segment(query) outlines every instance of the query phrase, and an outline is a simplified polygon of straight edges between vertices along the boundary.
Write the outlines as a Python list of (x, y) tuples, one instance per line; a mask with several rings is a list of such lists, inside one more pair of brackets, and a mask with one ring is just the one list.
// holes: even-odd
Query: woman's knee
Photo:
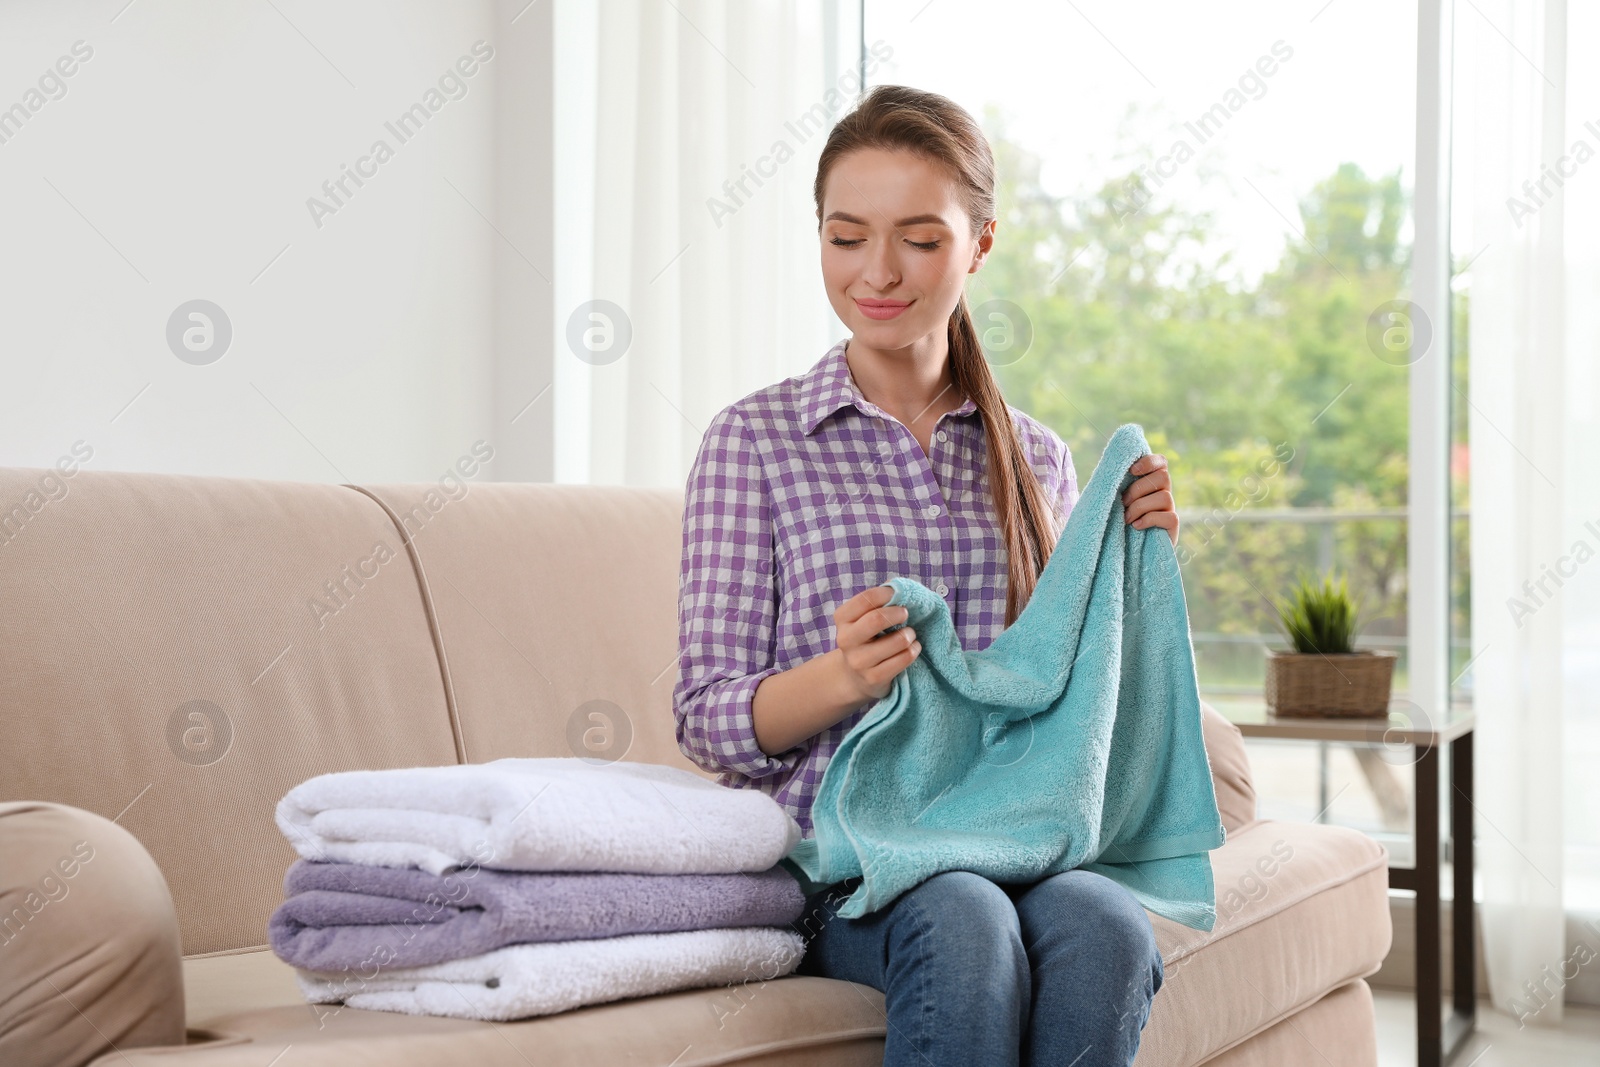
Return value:
[(1000, 963), (1024, 958), (1020, 924), (1016, 910), (1003, 888), (988, 879), (971, 871), (957, 870), (935, 874), (901, 896), (892, 905), (902, 919), (898, 932), (902, 941), (912, 937), (928, 941), (931, 949), (943, 955), (968, 957), (971, 962), (992, 961)]
[(1072, 931), (1092, 945), (1099, 965), (1123, 966), (1132, 976), (1149, 967), (1153, 993), (1162, 984), (1163, 968), (1152, 925), (1144, 908), (1129, 891), (1105, 875), (1083, 870), (1075, 870), (1049, 877), (1030, 889), (1015, 906), (1026, 939), (1030, 941), (1053, 932)]
[(935, 874), (904, 894), (922, 913), (960, 921), (950, 922), (948, 926), (969, 928), (981, 936), (1019, 934), (1019, 922), (1015, 907), (1003, 888), (987, 878), (968, 870), (952, 870)]
[(887, 992), (893, 986), (904, 987), (914, 977), (916, 986), (933, 994), (985, 986), (985, 996), (1000, 996), (1026, 1003), (1029, 986), (1029, 965), (1015, 908), (1005, 891), (994, 882), (966, 870), (935, 874), (868, 915), (848, 920), (835, 913), (853, 885), (846, 884), (825, 901), (822, 894), (807, 899), (808, 911), (816, 912), (816, 922), (795, 925), (807, 940), (807, 949), (798, 973), (855, 980)]

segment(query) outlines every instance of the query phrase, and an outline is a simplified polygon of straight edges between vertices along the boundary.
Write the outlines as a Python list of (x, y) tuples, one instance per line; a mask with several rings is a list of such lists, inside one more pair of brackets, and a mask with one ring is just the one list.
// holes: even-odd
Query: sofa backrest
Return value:
[(432, 485), (388, 484), (362, 488), (389, 512), (412, 546), (444, 661), (464, 761), (477, 763), (507, 756), (545, 755), (658, 762), (699, 771), (679, 749), (671, 707), (678, 657), (677, 612), (683, 509), (682, 490), (527, 483), (485, 483), (444, 504)]
[(676, 601), (682, 491), (515, 483), (424, 483), (365, 487), (159, 474), (0, 468), (0, 701), (7, 733), (0, 749), (0, 800), (48, 800), (95, 811), (133, 832), (158, 861), (175, 896), (186, 957), (259, 947), (294, 852), (272, 819), (277, 800), (306, 777), (338, 770), (482, 762), (504, 756), (572, 756), (668, 763), (704, 775), (678, 751), (670, 703), (676, 672)]
[[(276, 803), (291, 787), (314, 775), (341, 770), (485, 762), (507, 756), (569, 756), (661, 762), (713, 779), (678, 750), (671, 704), (677, 661), (676, 613), (683, 499), (681, 490), (515, 483), (414, 483), (355, 486), (157, 474), (0, 468), (0, 800), (51, 800), (99, 813), (134, 833), (157, 860), (175, 896), (186, 957), (259, 948), (295, 853), (272, 819)], [(1229, 832), (1254, 818), (1254, 795), (1238, 731), (1207, 708), (1206, 740)]]

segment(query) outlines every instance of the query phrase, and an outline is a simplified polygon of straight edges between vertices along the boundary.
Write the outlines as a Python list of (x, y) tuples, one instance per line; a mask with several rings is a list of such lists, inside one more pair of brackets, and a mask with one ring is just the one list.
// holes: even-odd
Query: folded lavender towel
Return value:
[(268, 930), (272, 951), (286, 962), (309, 971), (337, 972), (352, 968), (424, 966), (479, 955), (511, 944), (606, 938), (639, 933), (658, 933), (732, 927), (785, 926), (801, 917), (805, 900), (795, 876), (781, 866), (757, 872), (710, 874), (645, 874), (598, 872), (516, 872), (469, 866), (438, 875), (423, 870), (301, 860), (289, 867), (284, 884), (286, 898), (270, 918)]

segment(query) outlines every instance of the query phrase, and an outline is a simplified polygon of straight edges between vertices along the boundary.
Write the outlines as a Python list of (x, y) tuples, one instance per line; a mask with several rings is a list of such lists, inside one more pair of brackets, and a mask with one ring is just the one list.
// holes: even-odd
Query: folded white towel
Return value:
[(360, 1009), (502, 1021), (561, 1012), (581, 1006), (690, 988), (762, 981), (791, 973), (806, 952), (802, 937), (792, 930), (779, 927), (740, 927), (513, 945), (477, 956), (422, 967), (388, 970), (378, 967), (374, 976), (295, 971), (300, 988), (310, 1003), (342, 1003)]
[(310, 860), (421, 868), (435, 874), (472, 865), (511, 870), (706, 874), (764, 870), (773, 866), (800, 840), (800, 825), (772, 797), (758, 790), (729, 788), (680, 768), (634, 761), (595, 763), (576, 757), (502, 759), (482, 764), (337, 772), (316, 776), (290, 790), (277, 805), (276, 822), (301, 856)]

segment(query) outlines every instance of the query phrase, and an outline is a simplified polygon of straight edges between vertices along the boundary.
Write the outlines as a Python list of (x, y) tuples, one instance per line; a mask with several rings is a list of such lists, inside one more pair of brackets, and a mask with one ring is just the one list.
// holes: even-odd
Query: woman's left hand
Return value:
[(1141, 476), (1134, 481), (1123, 495), (1123, 501), (1126, 509), (1125, 520), (1139, 530), (1158, 525), (1167, 530), (1175, 548), (1177, 542), (1179, 521), (1175, 508), (1167, 462), (1162, 454), (1151, 453), (1141, 457), (1130, 466), (1129, 472)]

